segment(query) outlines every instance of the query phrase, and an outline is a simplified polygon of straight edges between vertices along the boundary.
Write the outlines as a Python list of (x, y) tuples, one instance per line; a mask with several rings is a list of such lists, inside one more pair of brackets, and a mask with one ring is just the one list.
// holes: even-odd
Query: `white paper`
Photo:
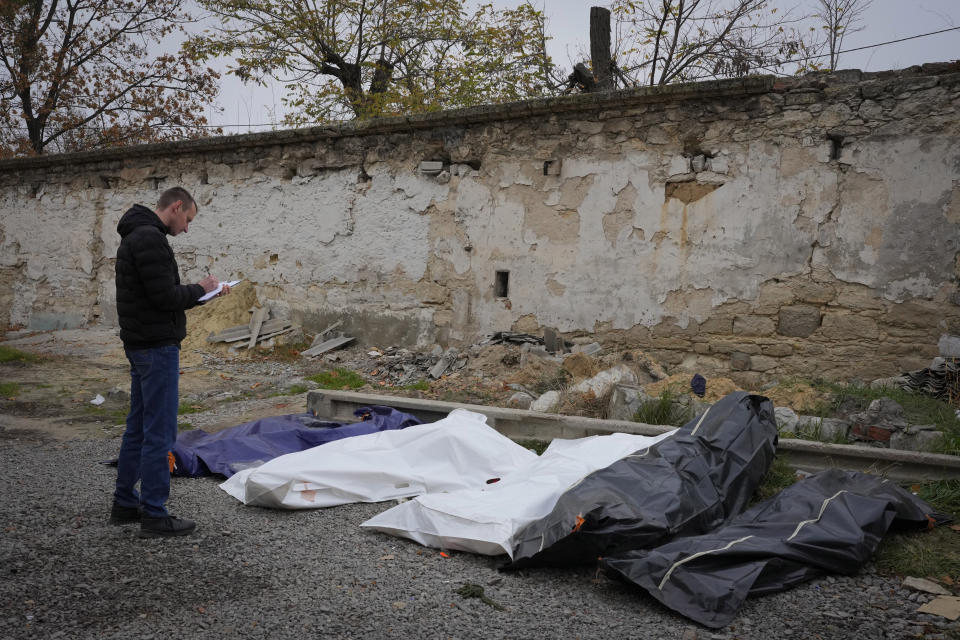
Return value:
[(219, 294), (222, 290), (224, 286), (234, 287), (242, 280), (234, 280), (236, 281), (224, 282), (220, 282), (217, 287), (217, 288), (207, 293), (198, 299), (200, 302), (204, 302), (214, 297)]
[(99, 405), (98, 406), (104, 403), (105, 399), (101, 394), (97, 394), (95, 398), (89, 402), (92, 404), (97, 405)]

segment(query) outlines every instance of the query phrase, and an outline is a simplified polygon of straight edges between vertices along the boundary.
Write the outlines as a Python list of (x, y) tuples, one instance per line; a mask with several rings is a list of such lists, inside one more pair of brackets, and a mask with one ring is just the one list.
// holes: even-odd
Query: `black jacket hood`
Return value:
[(121, 218), (117, 227), (117, 231), (121, 237), (125, 237), (137, 228), (143, 226), (153, 226), (158, 228), (165, 234), (169, 234), (169, 229), (152, 210), (142, 205), (134, 204)]

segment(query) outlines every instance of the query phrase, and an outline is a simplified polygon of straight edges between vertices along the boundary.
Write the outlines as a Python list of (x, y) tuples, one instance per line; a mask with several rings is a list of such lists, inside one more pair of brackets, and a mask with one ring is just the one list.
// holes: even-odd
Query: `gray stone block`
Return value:
[(509, 406), (521, 409), (529, 409), (534, 400), (534, 398), (529, 394), (525, 392), (518, 392), (513, 394), (508, 401)]
[(795, 337), (808, 337), (820, 328), (821, 320), (821, 314), (819, 308), (806, 305), (782, 306), (779, 313), (777, 332), (781, 335)]
[(952, 357), (950, 358), (960, 357), (960, 336), (945, 334), (940, 337), (940, 339), (938, 343), (939, 355), (943, 357)]
[(732, 370), (751, 370), (751, 358), (748, 354), (740, 352), (732, 352), (730, 355), (730, 366)]

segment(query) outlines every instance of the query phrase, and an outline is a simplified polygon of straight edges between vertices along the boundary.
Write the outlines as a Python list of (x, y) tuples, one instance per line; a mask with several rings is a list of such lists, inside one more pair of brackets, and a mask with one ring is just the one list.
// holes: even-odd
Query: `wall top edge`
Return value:
[(305, 128), (202, 138), (89, 151), (0, 160), (0, 174), (15, 173), (22, 170), (98, 163), (134, 158), (152, 158), (314, 142), (324, 140), (396, 133), (408, 133), (431, 128), (474, 125), (489, 122), (514, 120), (552, 114), (571, 114), (624, 108), (642, 104), (685, 101), (796, 90), (822, 90), (826, 88), (867, 82), (960, 73), (960, 61), (931, 63), (899, 70), (866, 73), (855, 69), (831, 72), (816, 72), (796, 77), (752, 76), (744, 78), (706, 81), (596, 93), (591, 93), (478, 106), (437, 112), (373, 119), (360, 122), (349, 121)]

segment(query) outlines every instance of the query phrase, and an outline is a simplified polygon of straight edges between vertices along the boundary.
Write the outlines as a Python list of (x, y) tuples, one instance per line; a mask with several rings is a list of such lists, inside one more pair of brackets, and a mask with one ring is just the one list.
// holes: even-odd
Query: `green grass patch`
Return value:
[(366, 380), (357, 373), (351, 370), (343, 368), (337, 368), (337, 369), (316, 374), (307, 377), (307, 379), (317, 383), (321, 388), (330, 390), (345, 389), (354, 389), (362, 387), (366, 384)]
[[(885, 572), (904, 576), (929, 577), (940, 580), (946, 577), (955, 582), (960, 582), (960, 534), (946, 526), (940, 526), (931, 531), (892, 534), (884, 537), (875, 557), (878, 568)], [(927, 502), (938, 512), (952, 516), (955, 523), (960, 517), (960, 480), (946, 480), (915, 485), (909, 488)]]
[(34, 354), (27, 353), (11, 347), (0, 345), (0, 363), (18, 362), (31, 363), (40, 362), (42, 358)]
[(789, 466), (785, 457), (776, 455), (763, 481), (756, 490), (751, 500), (750, 506), (772, 497), (784, 489), (797, 482), (798, 478), (794, 469)]
[(185, 422), (178, 422), (178, 431), (186, 431), (194, 429), (194, 427), (192, 423), (184, 421)]
[(837, 414), (841, 409), (859, 411), (865, 410), (873, 400), (885, 397), (892, 399), (903, 407), (906, 420), (913, 425), (933, 424), (944, 433), (944, 440), (935, 452), (954, 454), (960, 454), (960, 420), (956, 415), (956, 407), (947, 402), (922, 394), (893, 388), (875, 389), (861, 385), (848, 385), (819, 381), (814, 381), (813, 386), (818, 389), (828, 391), (832, 394), (832, 401), (819, 408), (817, 415), (828, 417)]
[(529, 439), (527, 440), (520, 440), (516, 443), (526, 448), (535, 451), (538, 455), (542, 455), (550, 443), (548, 441)]
[(0, 397), (4, 397), (7, 398), (15, 396), (19, 393), (21, 388), (18, 382), (4, 382), (0, 384)]
[(128, 413), (128, 408), (106, 408), (102, 406), (85, 405), (83, 410), (85, 414), (98, 417), (102, 420), (111, 422), (115, 424), (125, 423)]
[(178, 415), (190, 414), (202, 412), (204, 409), (202, 406), (194, 404), (180, 403), (178, 409)]
[(633, 421), (647, 424), (658, 425), (681, 426), (693, 418), (693, 410), (691, 406), (684, 407), (675, 402), (678, 396), (670, 390), (666, 390), (657, 398), (643, 403), (634, 416)]
[(549, 391), (561, 391), (570, 382), (570, 374), (562, 368), (559, 368), (554, 371), (548, 373), (542, 376), (531, 386), (531, 390), (538, 396)]
[(288, 388), (272, 393), (267, 397), (280, 397), (294, 395), (298, 395), (306, 392), (310, 389), (306, 385), (300, 384), (295, 384)]

